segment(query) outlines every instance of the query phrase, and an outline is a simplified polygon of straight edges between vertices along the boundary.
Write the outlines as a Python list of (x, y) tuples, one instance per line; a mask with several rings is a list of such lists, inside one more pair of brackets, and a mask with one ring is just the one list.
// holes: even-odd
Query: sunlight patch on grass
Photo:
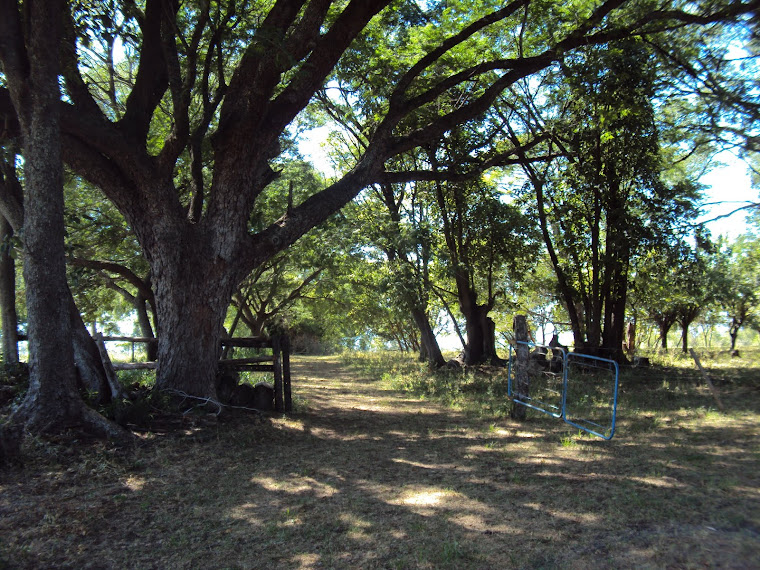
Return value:
[(605, 523), (604, 518), (597, 513), (573, 511), (565, 511), (553, 508), (551, 510), (546, 512), (553, 518), (567, 523), (588, 525), (590, 526)]
[(684, 489), (690, 486), (671, 477), (665, 476), (640, 476), (642, 477), (633, 476), (628, 478), (631, 481), (640, 483), (654, 487), (676, 489)]
[(402, 503), (406, 505), (419, 506), (438, 506), (447, 494), (445, 491), (420, 491), (412, 494), (402, 500)]
[(448, 469), (463, 473), (472, 472), (473, 468), (470, 466), (463, 466), (452, 464), (430, 463), (425, 463), (403, 458), (391, 458), (391, 461), (394, 463), (417, 468), (419, 469), (436, 470)]
[(289, 558), (293, 568), (304, 569), (316, 568), (321, 566), (320, 559), (320, 555), (315, 553), (303, 553), (301, 554), (297, 554)]
[(330, 497), (336, 494), (338, 491), (335, 487), (321, 482), (307, 476), (299, 476), (285, 477), (281, 479), (276, 479), (272, 477), (263, 477), (254, 477), (251, 481), (266, 490), (271, 492), (286, 493), (295, 495), (306, 494), (320, 499)]
[(124, 484), (130, 491), (137, 492), (142, 491), (147, 482), (145, 478), (131, 475), (124, 480)]
[(388, 502), (392, 504), (413, 507), (441, 507), (461, 496), (460, 494), (453, 490), (434, 487), (421, 487), (415, 486), (410, 488), (406, 488), (397, 499)]

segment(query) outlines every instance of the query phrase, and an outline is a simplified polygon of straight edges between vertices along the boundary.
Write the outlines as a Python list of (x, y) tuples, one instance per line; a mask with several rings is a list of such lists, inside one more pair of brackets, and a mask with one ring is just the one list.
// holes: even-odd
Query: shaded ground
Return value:
[(296, 414), (263, 422), (244, 417), (178, 436), (151, 437), (139, 448), (124, 455), (89, 443), (83, 450), (33, 441), (27, 451), (32, 460), (25, 470), (0, 474), (0, 560), (9, 568), (508, 568), (710, 567), (753, 568), (760, 559), (760, 433), (756, 391), (726, 397), (726, 405), (741, 402), (729, 416), (703, 410), (685, 412), (675, 407), (660, 416), (628, 408), (618, 424), (618, 435), (610, 442), (581, 435), (557, 420), (536, 418), (521, 426), (508, 420), (482, 420), (392, 391), (382, 383), (364, 378), (334, 358), (298, 358), (293, 371)]

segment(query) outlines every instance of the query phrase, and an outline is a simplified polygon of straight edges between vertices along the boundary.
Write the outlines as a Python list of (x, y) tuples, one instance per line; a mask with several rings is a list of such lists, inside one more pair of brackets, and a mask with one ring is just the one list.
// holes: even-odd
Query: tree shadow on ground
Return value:
[[(67, 495), (63, 490), (74, 474), (63, 472), (24, 490), (7, 488), (20, 504), (33, 509), (33, 492), (48, 511), (37, 510), (38, 527), (18, 530), (12, 540), (31, 545), (18, 567), (53, 566), (146, 568), (157, 567), (299, 568), (571, 568), (697, 566), (749, 567), (760, 555), (760, 518), (758, 430), (757, 416), (705, 426), (696, 419), (634, 420), (610, 442), (584, 436), (558, 420), (536, 415), (523, 424), (479, 419), (390, 391), (333, 365), (295, 371), (298, 392), (309, 402), (306, 411), (273, 420), (272, 426), (241, 422), (234, 430), (221, 426), (216, 434), (153, 447), (143, 461), (104, 478), (108, 484), (87, 486)], [(12, 513), (11, 498), (0, 500), (0, 514)], [(47, 535), (54, 550), (42, 551)], [(57, 494), (58, 502), (44, 501)]]

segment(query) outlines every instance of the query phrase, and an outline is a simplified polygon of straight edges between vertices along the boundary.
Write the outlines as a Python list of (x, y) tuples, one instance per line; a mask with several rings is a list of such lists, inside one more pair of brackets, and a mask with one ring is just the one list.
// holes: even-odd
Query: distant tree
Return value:
[(717, 294), (719, 303), (729, 321), (729, 334), (731, 341), (730, 349), (732, 353), (736, 348), (737, 338), (740, 330), (760, 316), (760, 242), (757, 237), (750, 234), (740, 235), (733, 243), (727, 245), (722, 252), (722, 262), (717, 270), (722, 278)]
[(677, 271), (677, 280), (674, 284), (677, 288), (677, 299), (674, 306), (676, 313), (676, 320), (681, 328), (681, 346), (683, 354), (688, 354), (689, 329), (692, 324), (715, 301), (716, 289), (716, 275), (707, 258), (696, 250), (692, 250), (684, 265), (680, 266)]
[[(289, 311), (294, 305), (314, 292), (324, 282), (333, 279), (356, 247), (351, 225), (347, 223), (344, 215), (339, 213), (308, 233), (292, 246), (256, 268), (242, 281), (232, 298), (233, 304), (240, 313), (240, 318), (254, 336), (265, 334), (266, 327), (277, 321), (283, 321), (287, 326)], [(252, 232), (260, 231), (276, 219), (279, 215), (318, 190), (325, 183), (311, 165), (298, 159), (287, 159), (280, 166), (280, 176), (260, 199), (261, 205), (250, 221)]]
[(430, 265), (433, 261), (433, 244), (435, 240), (429, 202), (425, 198), (422, 191), (423, 183), (413, 183), (406, 185), (381, 184), (373, 186), (363, 200), (374, 200), (380, 208), (366, 203), (359, 217), (365, 221), (362, 232), (369, 240), (368, 244), (382, 252), (389, 271), (386, 287), (393, 299), (392, 304), (407, 311), (417, 329), (419, 340), (415, 339), (421, 360), (427, 361), (430, 367), (437, 368), (445, 363), (430, 316), (432, 286)]
[(708, 237), (698, 232), (694, 245), (683, 241), (668, 248), (653, 249), (636, 266), (633, 288), (637, 306), (655, 323), (659, 331), (659, 339), (662, 349), (667, 349), (668, 333), (676, 323), (681, 327), (681, 349), (688, 355), (689, 328), (701, 314), (705, 313), (716, 301), (723, 278), (718, 264), (717, 251)]
[[(157, 388), (215, 397), (214, 379), (220, 350), (218, 340), (232, 295), (244, 277), (332, 215), (370, 184), (420, 179), (432, 174), (386, 171), (388, 159), (438, 141), (454, 128), (480, 117), (515, 82), (555, 63), (576, 48), (629, 36), (653, 34), (677, 27), (733, 21), (755, 9), (755, 2), (723, 2), (655, 11), (630, 0), (595, 5), (552, 3), (537, 8), (520, 0), (495, 7), (491, 2), (435, 3), (401, 2), (407, 12), (420, 12), (420, 42), (399, 46), (395, 41), (407, 22), (377, 28), (371, 23), (392, 21), (396, 11), (389, 0), (351, 0), (347, 2), (278, 0), (270, 3), (175, 2), (147, 0), (143, 3), (70, 3), (64, 14), (60, 46), (48, 53), (61, 54), (59, 107), (63, 158), (73, 171), (103, 190), (132, 227), (150, 266), (157, 313), (158, 353)], [(372, 93), (377, 105), (364, 133), (366, 144), (351, 169), (253, 235), (247, 226), (261, 195), (277, 177), (274, 161), (281, 153), (283, 140), (306, 108), (329, 83), (340, 60), (349, 62), (381, 87)], [(41, 29), (47, 21), (32, 10), (22, 25), (21, 4), (8, 0), (1, 5), (3, 69), (11, 88), (12, 55), (27, 58), (24, 29)], [(18, 107), (9, 105), (8, 88), (0, 89), (0, 111), (9, 124), (20, 120)], [(353, 50), (356, 41), (376, 40), (378, 58)], [(402, 61), (391, 70), (382, 59), (390, 54)], [(120, 40), (124, 59), (116, 59), (112, 37)], [(485, 168), (492, 156), (475, 159), (475, 170)], [(452, 178), (462, 172), (437, 172), (436, 178)], [(496, 45), (500, 49), (484, 51), (477, 48)]]
[(445, 245), (445, 266), (453, 282), (460, 311), (464, 317), (467, 341), (464, 352), (464, 364), (500, 361), (496, 351), (495, 323), (488, 314), (493, 310), (498, 297), (507, 294), (498, 284), (503, 281), (505, 274), (513, 276), (529, 268), (534, 258), (534, 239), (537, 237), (529, 220), (523, 216), (516, 206), (508, 204), (493, 184), (482, 179), (467, 183), (435, 182), (435, 193)]
[(549, 166), (541, 167), (524, 157), (523, 166), (532, 184), (545, 243), (556, 272), (561, 296), (568, 313), (577, 348), (593, 353), (599, 351), (608, 357), (622, 360), (626, 309), (631, 266), (636, 256), (656, 242), (665, 245), (679, 224), (697, 211), (691, 204), (698, 197), (694, 187), (686, 180), (673, 185), (665, 183), (653, 103), (657, 68), (650, 49), (641, 41), (627, 40), (604, 49), (592, 47), (568, 57), (554, 80), (556, 84), (548, 117), (538, 124), (534, 112), (516, 111), (536, 129), (550, 130), (551, 136), (548, 149)]

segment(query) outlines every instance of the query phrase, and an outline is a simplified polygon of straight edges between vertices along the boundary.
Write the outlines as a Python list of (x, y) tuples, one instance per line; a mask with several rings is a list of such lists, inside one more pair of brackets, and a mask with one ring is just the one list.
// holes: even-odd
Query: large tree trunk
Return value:
[(495, 326), (493, 321), (488, 315), (490, 307), (486, 305), (479, 305), (473, 302), (461, 304), (460, 308), (465, 319), (467, 342), (464, 353), (464, 364), (469, 365), (486, 363), (497, 364), (503, 363), (496, 353), (495, 342)]
[[(70, 295), (66, 281), (64, 246), (64, 219), (63, 174), (59, 125), (58, 42), (64, 2), (57, 0), (52, 2), (30, 1), (28, 16), (34, 24), (27, 27), (29, 37), (24, 41), (20, 15), (7, 10), (1, 32), (5, 35), (7, 51), (2, 51), (4, 69), (15, 108), (20, 119), (24, 150), (25, 191), (23, 224), (24, 266), (27, 305), (30, 379), (25, 400), (10, 421), (15, 426), (22, 424), (29, 430), (38, 433), (51, 432), (73, 426), (81, 426), (91, 432), (110, 437), (124, 438), (124, 432), (85, 405), (77, 390), (71, 334)], [(26, 44), (28, 53), (22, 51)]]
[(4, 364), (15, 364), (19, 363), (18, 342), (18, 321), (16, 309), (16, 297), (15, 262), (10, 250), (13, 231), (11, 225), (5, 217), (0, 215), (0, 266), (0, 309), (2, 313), (2, 355)]
[(445, 362), (435, 335), (427, 315), (424, 311), (418, 308), (413, 308), (411, 312), (416, 325), (420, 332), (421, 346), (421, 352), (431, 368), (437, 368), (443, 366)]
[[(28, 429), (43, 432), (76, 422), (83, 404), (76, 390), (76, 384), (65, 268), (63, 178), (58, 117), (59, 93), (57, 81), (57, 23), (61, 18), (62, 1), (46, 6), (41, 2), (32, 2), (32, 9), (37, 17), (36, 26), (31, 28), (30, 48), (31, 72), (26, 97), (19, 93), (16, 100), (25, 112), (18, 113), (23, 116), (25, 192), (24, 208), (24, 275), (26, 283), (30, 379), (28, 391), (20, 412)], [(51, 29), (41, 30), (46, 20)]]
[[(609, 358), (621, 364), (627, 363), (627, 358), (622, 348), (625, 337), (625, 313), (627, 301), (629, 267), (630, 263), (630, 249), (629, 238), (626, 234), (627, 222), (625, 204), (625, 199), (620, 196), (621, 190), (616, 182), (611, 184), (614, 198), (608, 208), (604, 262), (604, 281), (602, 288), (604, 303), (604, 326), (602, 340), (603, 357)], [(609, 173), (607, 179), (614, 180), (614, 173)]]
[(623, 350), (623, 345), (626, 333), (625, 310), (627, 299), (627, 278), (621, 278), (620, 282), (613, 285), (612, 290), (605, 305), (605, 318), (602, 348), (604, 353), (601, 356), (612, 359), (621, 364), (627, 362), (626, 356)]
[(221, 351), (220, 339), (224, 336), (224, 319), (237, 283), (231, 269), (208, 261), (215, 258), (204, 250), (209, 247), (209, 240), (201, 240), (191, 227), (175, 246), (164, 247), (149, 254), (151, 264), (157, 313), (157, 387), (162, 390), (175, 391), (196, 397), (217, 399), (215, 380)]

